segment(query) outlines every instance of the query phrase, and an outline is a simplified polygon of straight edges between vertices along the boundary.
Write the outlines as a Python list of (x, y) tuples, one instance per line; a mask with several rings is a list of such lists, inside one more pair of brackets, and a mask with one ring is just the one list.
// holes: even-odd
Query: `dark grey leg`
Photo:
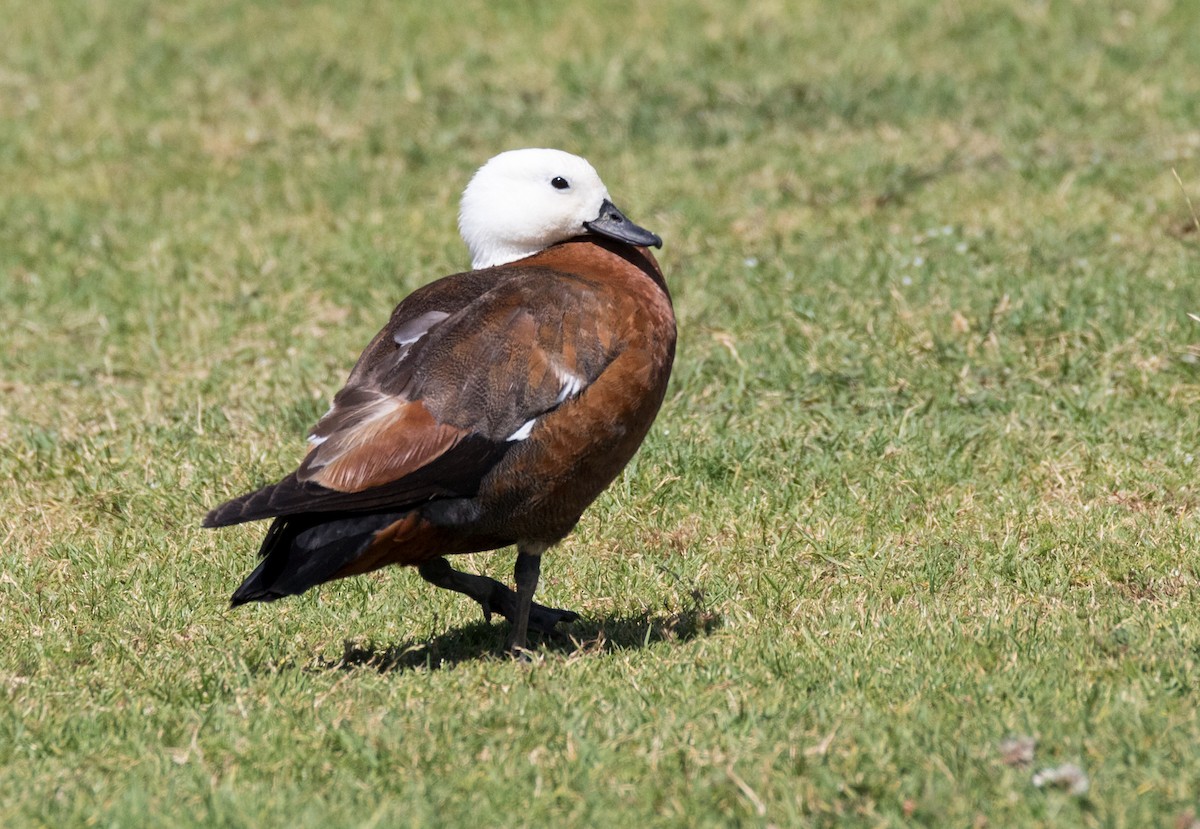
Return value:
[(542, 549), (538, 549), (534, 552), (524, 545), (519, 545), (514, 571), (517, 600), (517, 619), (513, 621), (507, 645), (508, 650), (513, 653), (518, 653), (526, 648), (528, 627), (533, 596), (540, 576), (540, 562)]
[[(454, 569), (445, 558), (437, 558), (419, 565), (418, 570), (423, 579), (435, 586), (464, 594), (479, 603), (486, 619), (490, 621), (492, 613), (498, 613), (515, 626), (518, 617), (519, 595), (505, 585), (490, 577), (465, 573)], [(527, 626), (546, 635), (556, 633), (556, 625), (560, 622), (571, 622), (579, 619), (578, 614), (568, 610), (550, 608), (530, 602)]]

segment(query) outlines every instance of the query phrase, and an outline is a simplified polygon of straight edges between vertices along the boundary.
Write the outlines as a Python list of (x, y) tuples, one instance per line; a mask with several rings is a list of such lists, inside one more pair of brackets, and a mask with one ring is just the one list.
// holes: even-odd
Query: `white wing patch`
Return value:
[[(586, 378), (555, 365), (553, 369), (555, 376), (560, 381), (560, 388), (553, 405), (557, 406), (580, 395), (587, 384)], [(538, 418), (536, 417), (527, 421), (505, 439), (511, 442), (524, 440), (529, 437)]]
[(505, 440), (510, 442), (526, 440), (531, 433), (537, 419), (535, 418), (529, 420), (509, 436)]
[[(553, 371), (560, 384), (560, 388), (555, 400), (555, 407), (565, 402), (578, 396), (588, 384), (586, 378), (554, 365)], [(534, 418), (527, 421), (509, 436), (505, 440), (512, 442), (525, 440), (529, 437), (538, 418)]]
[(320, 425), (333, 415), (337, 407), (332, 403), (324, 415), (323, 414), (307, 437), (307, 441), (311, 447), (315, 448), (323, 443), (328, 439), (328, 435), (323, 435), (319, 433)]
[(422, 337), (435, 325), (448, 317), (449, 313), (438, 311), (430, 311), (403, 323), (393, 332), (393, 340), (399, 347), (406, 347), (416, 342)]
[(564, 369), (555, 366), (554, 371), (561, 384), (560, 389), (555, 401), (556, 406), (579, 395), (587, 384), (586, 378)]

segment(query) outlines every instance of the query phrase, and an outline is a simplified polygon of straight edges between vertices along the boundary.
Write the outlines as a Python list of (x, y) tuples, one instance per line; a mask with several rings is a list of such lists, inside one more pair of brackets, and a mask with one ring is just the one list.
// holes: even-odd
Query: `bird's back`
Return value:
[(642, 442), (663, 400), (674, 354), (675, 324), (670, 299), (656, 262), (647, 250), (591, 237), (565, 242), (513, 264), (450, 276), (423, 287), (405, 299), (359, 359), (329, 413), (312, 429), (311, 449), (298, 470), (276, 484), (218, 507), (205, 520), (209, 527), (270, 517), (279, 519), (263, 544), (262, 555), (306, 560), (305, 586), (391, 564), (417, 564), (439, 555), (496, 548), (520, 541), (555, 542), (567, 534), (585, 509), (619, 473)]

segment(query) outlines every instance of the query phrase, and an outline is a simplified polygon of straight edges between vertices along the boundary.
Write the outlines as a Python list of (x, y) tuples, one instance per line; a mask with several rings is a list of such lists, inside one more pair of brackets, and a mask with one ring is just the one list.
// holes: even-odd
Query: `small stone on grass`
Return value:
[(1080, 767), (1070, 762), (1057, 767), (1042, 769), (1033, 775), (1032, 781), (1034, 786), (1041, 788), (1050, 786), (1065, 789), (1069, 794), (1079, 797), (1087, 793), (1090, 785), (1088, 777)]
[(1033, 737), (1025, 736), (1012, 736), (1002, 741), (999, 745), (999, 750), (1002, 762), (1012, 767), (1024, 767), (1032, 764), (1036, 745), (1036, 741)]

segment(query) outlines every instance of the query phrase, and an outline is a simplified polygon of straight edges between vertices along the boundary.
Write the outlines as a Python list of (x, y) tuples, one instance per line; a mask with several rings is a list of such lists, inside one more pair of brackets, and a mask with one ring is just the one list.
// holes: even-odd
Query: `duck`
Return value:
[[(661, 237), (626, 218), (587, 159), (558, 149), (530, 148), (505, 151), (487, 161), (468, 182), (461, 199), (458, 226), (473, 267), (424, 285), (402, 300), (360, 356), (329, 409), (308, 433), (307, 450), (296, 469), (275, 483), (231, 499), (207, 513), (202, 526), (212, 528), (270, 519), (254, 568), (232, 595), (231, 606), (274, 601), (332, 581), (394, 565), (415, 567), (426, 583), (465, 595), (479, 604), (487, 622), (497, 613), (509, 622), (506, 651), (527, 656), (528, 634), (561, 635), (558, 625), (578, 620), (578, 613), (534, 603), (543, 555), (572, 531), (586, 509), (615, 479), (640, 447), (663, 403), (675, 355), (676, 321), (665, 277), (650, 248), (662, 248)], [(486, 575), (464, 572), (450, 565), (450, 557), (505, 548), (516, 549), (512, 587)]]

